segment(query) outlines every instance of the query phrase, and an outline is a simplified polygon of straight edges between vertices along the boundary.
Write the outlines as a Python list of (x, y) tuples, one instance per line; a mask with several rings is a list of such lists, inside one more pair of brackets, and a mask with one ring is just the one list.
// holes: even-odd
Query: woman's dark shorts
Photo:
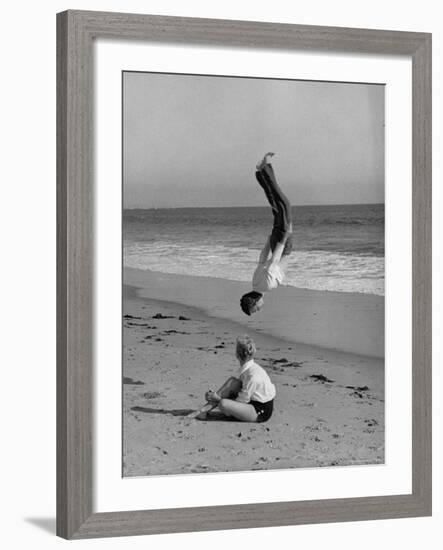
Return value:
[(253, 406), (257, 413), (257, 421), (259, 423), (268, 421), (272, 415), (273, 411), (273, 406), (274, 400), (269, 401), (265, 403), (262, 403), (257, 401), (251, 400), (250, 403)]

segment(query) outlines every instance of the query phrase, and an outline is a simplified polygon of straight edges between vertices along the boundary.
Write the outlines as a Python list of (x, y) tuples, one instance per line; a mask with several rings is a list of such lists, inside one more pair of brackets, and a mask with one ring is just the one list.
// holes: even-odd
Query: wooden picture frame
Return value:
[[(57, 303), (57, 535), (68, 539), (288, 525), (422, 516), (431, 515), (431, 37), (426, 33), (324, 27), (252, 22), (82, 11), (65, 11), (57, 16)], [(93, 349), (92, 286), (93, 261), (92, 110), (93, 41), (97, 38), (109, 38), (261, 48), (277, 48), (409, 56), (412, 61), (413, 180), (412, 197), (412, 286), (412, 493), (386, 496), (236, 505), (97, 513), (93, 513), (92, 439), (92, 353)]]

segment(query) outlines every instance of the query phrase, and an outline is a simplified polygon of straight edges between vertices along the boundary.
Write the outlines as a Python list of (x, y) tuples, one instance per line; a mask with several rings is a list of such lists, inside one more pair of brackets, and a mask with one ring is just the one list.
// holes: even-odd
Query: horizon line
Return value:
[[(181, 209), (185, 209), (206, 208), (210, 209), (221, 208), (268, 208), (270, 205), (247, 205), (241, 206), (237, 205), (227, 206), (203, 206), (172, 206), (168, 207), (164, 206), (155, 207), (157, 206), (143, 207), (123, 207), (123, 210), (158, 210)], [(368, 206), (385, 205), (385, 202), (370, 202), (366, 203), (330, 203), (318, 204), (311, 203), (291, 205), (293, 207), (316, 206)]]

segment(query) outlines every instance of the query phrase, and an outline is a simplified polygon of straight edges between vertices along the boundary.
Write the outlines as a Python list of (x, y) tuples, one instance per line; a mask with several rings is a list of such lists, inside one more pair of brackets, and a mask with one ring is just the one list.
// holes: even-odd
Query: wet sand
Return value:
[(265, 295), (265, 306), (261, 311), (250, 317), (243, 314), (239, 306), (240, 296), (251, 290), (250, 283), (207, 277), (198, 277), (163, 273), (124, 268), (124, 283), (139, 288), (139, 295), (198, 308), (204, 310), (209, 316), (238, 322), (250, 330), (263, 332), (291, 342), (302, 343), (364, 355), (384, 358), (384, 297), (375, 295), (311, 290), (283, 286)]

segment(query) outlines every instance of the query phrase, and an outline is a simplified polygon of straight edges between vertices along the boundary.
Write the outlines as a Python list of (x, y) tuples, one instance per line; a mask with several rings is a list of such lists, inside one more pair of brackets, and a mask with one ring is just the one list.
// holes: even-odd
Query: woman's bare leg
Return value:
[(218, 407), (223, 414), (227, 416), (231, 416), (239, 420), (247, 422), (257, 422), (257, 413), (255, 409), (251, 404), (243, 403), (229, 399), (223, 399), (218, 402)]

